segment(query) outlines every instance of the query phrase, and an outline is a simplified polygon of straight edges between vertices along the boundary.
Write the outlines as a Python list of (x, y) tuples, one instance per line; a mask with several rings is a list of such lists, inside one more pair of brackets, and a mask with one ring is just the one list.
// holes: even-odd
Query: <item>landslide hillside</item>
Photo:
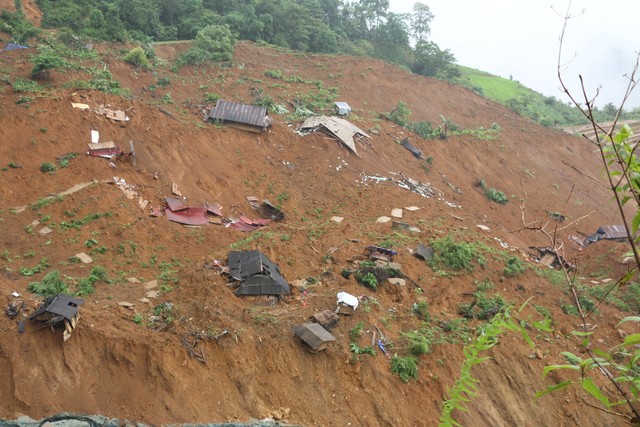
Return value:
[[(154, 424), (205, 423), (272, 417), (298, 425), (436, 426), (444, 396), (459, 374), (463, 348), (483, 320), (461, 320), (459, 305), (471, 302), (480, 285), (486, 295), (499, 294), (516, 307), (530, 301), (518, 316), (529, 324), (551, 317), (555, 333), (529, 331), (537, 349), (530, 349), (519, 335), (505, 334), (473, 373), (479, 381), (478, 397), (456, 418), (467, 426), (622, 426), (624, 419), (593, 408), (595, 404), (572, 388), (535, 400), (534, 393), (564, 378), (554, 374), (542, 380), (543, 366), (565, 362), (559, 352), (577, 350), (577, 339), (564, 335), (575, 328), (579, 319), (560, 310), (572, 302), (563, 283), (551, 284), (549, 270), (528, 258), (529, 246), (550, 244), (542, 233), (522, 230), (524, 222), (540, 225), (550, 220), (546, 212), (561, 212), (568, 220), (558, 224), (567, 257), (578, 265), (577, 276), (590, 286), (627, 269), (619, 263), (626, 245), (601, 241), (579, 252), (567, 238), (569, 233), (592, 233), (600, 225), (620, 222), (606, 188), (592, 179), (601, 179), (600, 167), (590, 145), (563, 132), (542, 128), (463, 88), (411, 74), (375, 59), (304, 54), (239, 42), (231, 64), (174, 68), (175, 58), (188, 43), (156, 45), (157, 63), (151, 71), (139, 70), (121, 60), (131, 46), (95, 45), (98, 56), (76, 60), (84, 66), (53, 71), (39, 81), (36, 91), (15, 92), (16, 82), (28, 80), (35, 48), (0, 52), (2, 83), (0, 94), (0, 201), (0, 292), (8, 304), (14, 291), (22, 295), (29, 315), (43, 299), (26, 288), (56, 270), (74, 292), (85, 289), (80, 321), (70, 339), (63, 343), (62, 333), (30, 322), (20, 334), (15, 320), (0, 315), (0, 418), (14, 419), (22, 414), (37, 418), (61, 412), (96, 414)], [(270, 114), (274, 125), (259, 135), (202, 120), (215, 97), (249, 103), (267, 95), (292, 111), (296, 101), (346, 101), (354, 108), (349, 120), (372, 137), (358, 145), (358, 157), (321, 132), (302, 136), (294, 131), (301, 122), (286, 114)], [(288, 282), (306, 278), (308, 283), (272, 306), (263, 299), (235, 297), (227, 276), (213, 266), (214, 259), (226, 263), (229, 251), (259, 249), (277, 263)], [(189, 204), (220, 203), (224, 217), (258, 217), (245, 196), (267, 199), (281, 206), (287, 219), (247, 234), (215, 223), (193, 229), (152, 215), (172, 193), (174, 184)], [(342, 316), (326, 351), (312, 355), (293, 339), (292, 327), (319, 311), (334, 308), (339, 291), (365, 297), (352, 316)], [(381, 283), (375, 291), (341, 275), (369, 244), (394, 248), (403, 273), (421, 286)], [(407, 355), (406, 332), (429, 331), (431, 350), (418, 358), (418, 378), (405, 384), (390, 371), (390, 360), (376, 347), (376, 356), (351, 353), (350, 342), (369, 346), (377, 326), (387, 339), (389, 354)], [(408, 251), (446, 237), (475, 245), (486, 261), (469, 272), (432, 268)], [(427, 141), (379, 116), (394, 109), (401, 100), (408, 105), (411, 120), (440, 124), (443, 117), (470, 132)], [(627, 314), (605, 303), (593, 319), (598, 344), (607, 349), (619, 342), (613, 326)], [(127, 152), (133, 140), (137, 163), (127, 154), (114, 162), (85, 155), (92, 129)], [(86, 87), (92, 69), (108, 71), (128, 93), (121, 97)], [(365, 178), (376, 175), (399, 179), (400, 175), (432, 185), (437, 195), (429, 199), (392, 184)], [(379, 223), (393, 208), (418, 207), (416, 211), (404, 210), (402, 221), (419, 230), (392, 229), (391, 222)], [(108, 278), (97, 281), (93, 293), (80, 286), (96, 265), (105, 268)], [(509, 200), (505, 205), (489, 201), (476, 182), (504, 191)], [(100, 105), (127, 112), (128, 122), (116, 122), (96, 113)], [(506, 260), (513, 255), (523, 262), (527, 270), (513, 277), (504, 274)], [(419, 160), (396, 141), (406, 137), (426, 155)], [(429, 321), (417, 317), (413, 304), (428, 302)], [(137, 195), (130, 199), (113, 181), (122, 178)], [(77, 263), (81, 251), (92, 256), (92, 264)], [(57, 165), (52, 173), (41, 172), (43, 162)], [(91, 184), (65, 195), (59, 194), (82, 183)], [(91, 109), (75, 109), (71, 103), (86, 103)], [(186, 348), (199, 337), (192, 355)], [(349, 333), (361, 323), (360, 335)]]

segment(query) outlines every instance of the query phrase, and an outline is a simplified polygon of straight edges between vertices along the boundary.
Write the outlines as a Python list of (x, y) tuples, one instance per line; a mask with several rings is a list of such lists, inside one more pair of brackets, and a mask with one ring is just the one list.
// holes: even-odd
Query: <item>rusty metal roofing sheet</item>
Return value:
[(165, 200), (169, 209), (174, 212), (186, 209), (188, 206), (184, 204), (182, 200), (181, 199), (173, 198), (166, 198)]
[(211, 109), (208, 115), (208, 119), (214, 120), (233, 121), (231, 122), (243, 123), (264, 128), (268, 127), (271, 123), (271, 119), (267, 116), (267, 112), (266, 108), (261, 106), (244, 104), (225, 100), (218, 100), (215, 107)]
[(177, 211), (166, 210), (165, 214), (169, 220), (183, 224), (188, 225), (203, 225), (208, 223), (207, 210), (203, 207), (187, 207), (187, 208)]
[(210, 203), (206, 202), (204, 206), (205, 208), (208, 212), (217, 216), (222, 216), (222, 211), (221, 213), (222, 206), (218, 203)]
[(312, 323), (299, 324), (294, 326), (294, 333), (296, 337), (310, 346), (314, 350), (319, 348), (321, 344), (335, 340), (331, 333), (330, 333), (318, 323)]

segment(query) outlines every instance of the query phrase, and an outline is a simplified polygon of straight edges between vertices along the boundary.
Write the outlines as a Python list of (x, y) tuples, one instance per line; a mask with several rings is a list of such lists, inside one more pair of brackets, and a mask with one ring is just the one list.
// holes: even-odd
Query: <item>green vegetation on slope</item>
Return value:
[[(468, 67), (459, 66), (462, 75), (459, 82), (480, 94), (507, 107), (517, 113), (547, 127), (557, 127), (571, 125), (579, 125), (588, 123), (587, 119), (576, 108), (569, 105), (552, 96), (545, 96), (526, 87), (516, 80), (503, 78), (489, 73)], [(617, 111), (613, 105), (607, 104), (601, 109), (595, 109), (594, 113), (598, 122), (612, 121)], [(640, 118), (640, 108), (626, 113), (620, 118), (624, 120)]]

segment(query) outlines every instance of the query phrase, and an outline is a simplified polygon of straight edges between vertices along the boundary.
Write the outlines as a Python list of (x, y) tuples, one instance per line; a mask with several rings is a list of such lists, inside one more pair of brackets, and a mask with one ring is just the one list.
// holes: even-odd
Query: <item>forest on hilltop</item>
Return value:
[[(412, 13), (397, 13), (390, 11), (389, 0), (130, 0), (36, 0), (42, 12), (42, 28), (57, 29), (69, 39), (73, 37), (119, 42), (128, 41), (138, 42), (151, 51), (151, 42), (191, 40), (206, 28), (217, 28), (211, 33), (232, 43), (236, 40), (246, 40), (278, 46), (304, 52), (374, 57), (400, 66), (420, 75), (442, 79), (471, 89), (546, 127), (556, 127), (586, 123), (586, 119), (573, 107), (552, 96), (546, 96), (522, 87), (514, 87), (495, 75), (479, 80), (457, 64), (454, 52), (440, 48), (429, 36), (434, 15), (427, 4), (415, 2)], [(11, 34), (16, 42), (23, 43), (40, 31), (24, 18), (22, 11), (22, 0), (14, 0), (16, 14), (2, 10), (0, 29)], [(597, 121), (611, 121), (617, 110), (612, 104), (594, 111)], [(622, 119), (639, 118), (640, 110), (623, 113)], [(503, 96), (494, 96), (496, 86), (500, 86)]]

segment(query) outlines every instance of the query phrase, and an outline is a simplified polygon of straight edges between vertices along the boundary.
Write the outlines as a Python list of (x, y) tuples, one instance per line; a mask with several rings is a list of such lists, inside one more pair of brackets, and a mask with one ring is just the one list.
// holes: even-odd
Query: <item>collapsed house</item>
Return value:
[(576, 267), (575, 264), (565, 259), (565, 258), (558, 254), (550, 247), (539, 247), (531, 246), (530, 249), (534, 249), (537, 251), (537, 255), (535, 257), (536, 261), (545, 266), (553, 268), (564, 268), (569, 271), (573, 271)]
[(78, 310), (79, 306), (83, 305), (84, 301), (81, 299), (74, 298), (66, 294), (57, 294), (59, 295), (47, 298), (28, 319), (37, 321), (51, 326), (52, 328), (64, 325), (63, 341), (67, 341), (76, 327), (79, 319), (79, 314)]
[(321, 131), (338, 140), (355, 154), (358, 155), (355, 143), (364, 138), (372, 138), (356, 126), (344, 119), (336, 117), (325, 116), (309, 117), (300, 127), (298, 131), (309, 133), (317, 130)]
[(305, 323), (296, 325), (293, 328), (295, 339), (304, 344), (308, 351), (315, 353), (326, 349), (328, 342), (335, 341), (335, 338), (327, 330), (317, 323)]
[(268, 117), (266, 107), (244, 104), (231, 101), (222, 100), (218, 100), (215, 106), (210, 111), (206, 120), (219, 121), (230, 126), (256, 133), (260, 133), (264, 131), (272, 124), (272, 120)]
[(573, 234), (569, 235), (569, 239), (582, 247), (585, 247), (600, 240), (611, 240), (620, 242), (624, 242), (628, 240), (626, 229), (624, 225), (603, 225), (598, 228), (596, 232), (588, 236), (580, 233), (578, 234)]
[(274, 263), (265, 255), (257, 250), (252, 251), (240, 252), (235, 251), (229, 253), (228, 261), (229, 275), (236, 280), (240, 281), (240, 285), (234, 293), (238, 296), (251, 296), (270, 295), (279, 297), (290, 294), (290, 286), (279, 270), (278, 266)]

